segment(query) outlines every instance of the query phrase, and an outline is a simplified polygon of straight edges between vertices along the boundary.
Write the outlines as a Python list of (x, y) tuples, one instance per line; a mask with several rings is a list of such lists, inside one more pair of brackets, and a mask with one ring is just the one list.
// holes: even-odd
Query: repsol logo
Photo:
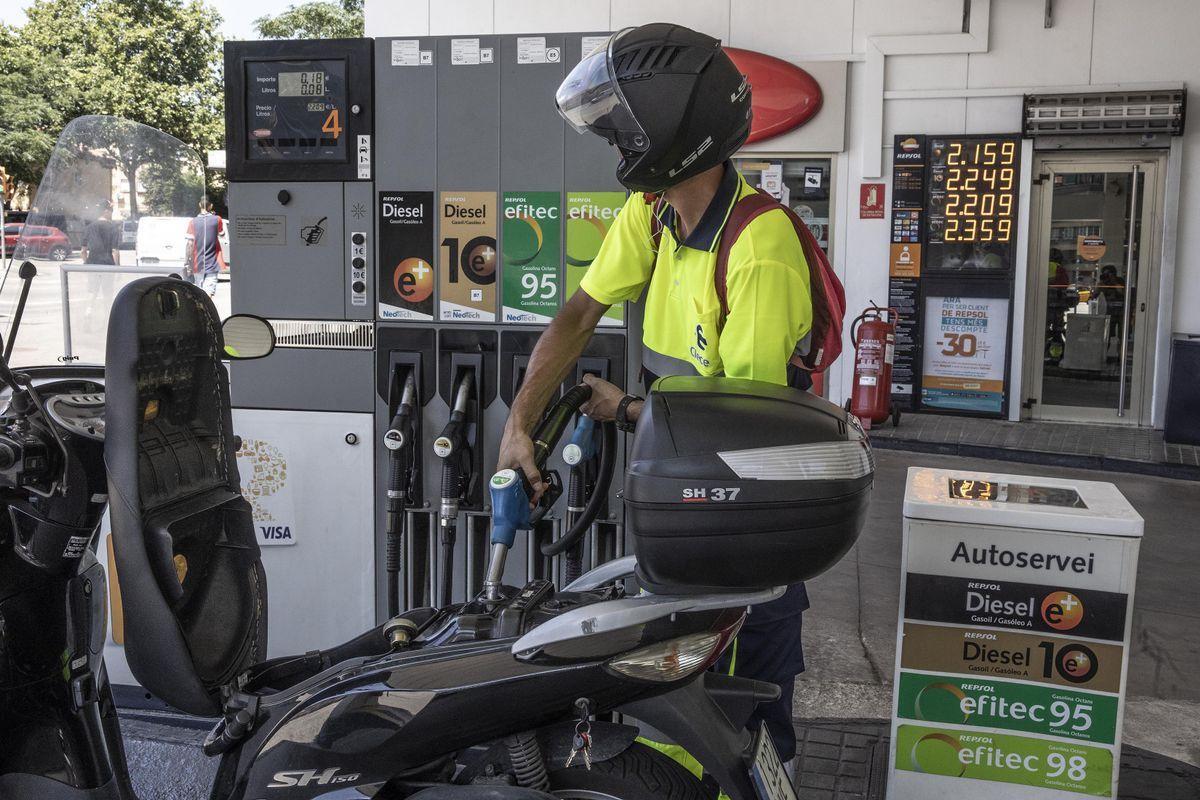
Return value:
[(261, 536), (263, 540), (280, 540), (293, 541), (293, 536), (289, 526), (259, 526)]

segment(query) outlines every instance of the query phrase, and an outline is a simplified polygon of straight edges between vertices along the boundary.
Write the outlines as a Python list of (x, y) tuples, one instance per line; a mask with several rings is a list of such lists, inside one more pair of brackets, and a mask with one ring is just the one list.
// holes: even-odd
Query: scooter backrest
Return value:
[(147, 690), (187, 713), (214, 716), (221, 712), (221, 689), (265, 655), (267, 590), (249, 504), (240, 494), (227, 374), (221, 359), (223, 340), (217, 311), (205, 291), (174, 278), (154, 277), (133, 281), (118, 294), (110, 315), (105, 369), (106, 399), (105, 461), (108, 474), (113, 544), (124, 613), (125, 651), (131, 671)]

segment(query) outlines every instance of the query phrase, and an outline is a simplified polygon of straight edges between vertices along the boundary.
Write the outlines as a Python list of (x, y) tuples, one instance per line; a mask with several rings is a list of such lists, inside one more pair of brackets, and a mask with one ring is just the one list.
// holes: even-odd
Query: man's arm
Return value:
[(541, 476), (533, 460), (533, 447), (530, 435), (555, 390), (562, 382), (590, 339), (601, 318), (610, 307), (597, 301), (580, 288), (565, 304), (539, 339), (531, 355), (521, 387), (514, 401), (505, 429), (500, 449), (498, 469), (520, 468), (540, 495)]

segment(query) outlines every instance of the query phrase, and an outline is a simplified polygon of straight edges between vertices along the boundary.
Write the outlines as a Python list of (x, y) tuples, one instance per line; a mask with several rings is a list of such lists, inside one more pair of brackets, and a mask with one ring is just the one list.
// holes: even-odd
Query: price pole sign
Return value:
[(1061, 800), (1086, 797), (1116, 798), (1134, 584), (1143, 521), (1115, 487), (1108, 483), (972, 473), (914, 467), (909, 470), (905, 499), (902, 578), (890, 756), (888, 800), (931, 800), (968, 797), (983, 800)]

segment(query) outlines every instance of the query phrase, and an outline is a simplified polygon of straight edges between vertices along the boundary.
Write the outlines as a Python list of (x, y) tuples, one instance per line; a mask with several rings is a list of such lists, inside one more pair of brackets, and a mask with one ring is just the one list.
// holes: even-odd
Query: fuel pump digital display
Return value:
[(347, 160), (346, 127), (347, 102), (346, 63), (344, 59), (314, 59), (301, 61), (249, 60), (245, 61), (246, 159), (252, 161), (314, 162), (343, 162)]

